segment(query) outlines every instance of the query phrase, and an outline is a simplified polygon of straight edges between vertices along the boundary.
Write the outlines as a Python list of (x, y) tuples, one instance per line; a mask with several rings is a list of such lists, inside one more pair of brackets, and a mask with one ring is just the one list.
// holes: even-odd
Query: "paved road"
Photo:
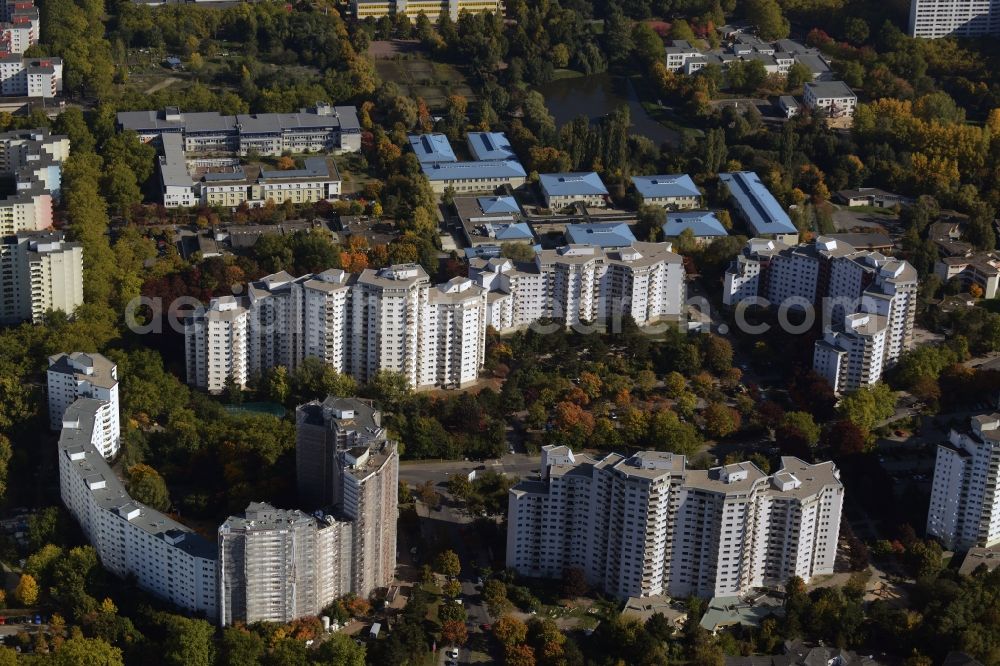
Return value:
[(431, 480), (436, 484), (447, 482), (451, 475), (458, 473), (465, 474), (484, 466), (486, 470), (495, 471), (522, 478), (538, 473), (540, 457), (536, 455), (516, 454), (508, 454), (499, 459), (493, 459), (485, 461), (401, 461), (399, 469), (399, 479), (406, 482), (412, 487)]

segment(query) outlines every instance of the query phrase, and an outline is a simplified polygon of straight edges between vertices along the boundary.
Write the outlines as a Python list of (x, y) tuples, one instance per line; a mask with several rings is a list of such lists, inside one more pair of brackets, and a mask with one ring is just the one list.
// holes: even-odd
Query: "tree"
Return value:
[(627, 61), (631, 56), (633, 47), (632, 34), (629, 26), (629, 22), (617, 4), (612, 4), (605, 23), (605, 50), (611, 62), (618, 63)]
[(132, 498), (159, 511), (166, 511), (170, 506), (170, 500), (167, 486), (163, 478), (155, 469), (148, 465), (139, 463), (128, 467), (126, 481), (129, 493)]
[(635, 55), (648, 66), (656, 62), (662, 62), (665, 56), (664, 42), (648, 23), (644, 22), (639, 22), (634, 25), (632, 36)]
[(161, 663), (171, 666), (212, 666), (214, 654), (214, 628), (205, 620), (191, 619), (168, 613), (157, 613), (156, 621), (167, 635), (161, 645)]
[(496, 617), (504, 614), (511, 605), (507, 595), (507, 587), (502, 581), (490, 578), (484, 582), (482, 594), (483, 599), (487, 605), (490, 614)]
[(122, 650), (112, 646), (103, 640), (95, 638), (74, 637), (67, 640), (57, 649), (55, 653), (47, 658), (45, 662), (57, 666), (123, 666)]
[(435, 571), (450, 578), (454, 578), (458, 577), (461, 571), (461, 563), (457, 554), (451, 550), (445, 550), (439, 554), (435, 561)]
[(702, 337), (702, 348), (703, 360), (705, 367), (715, 374), (720, 375), (733, 367), (733, 349), (731, 344), (725, 338), (709, 333)]
[(38, 600), (39, 590), (38, 585), (35, 579), (31, 574), (23, 573), (20, 577), (19, 581), (14, 591), (15, 598), (23, 607), (34, 607)]
[(443, 587), (443, 591), (445, 595), (456, 599), (461, 593), (461, 583), (456, 579), (451, 579), (446, 581)]
[(707, 433), (714, 438), (721, 438), (729, 435), (738, 430), (740, 423), (740, 418), (738, 413), (731, 408), (723, 404), (713, 402), (708, 405), (703, 414), (705, 421), (705, 428)]
[(505, 647), (521, 644), (526, 640), (527, 634), (527, 627), (523, 622), (509, 615), (503, 615), (494, 623), (493, 628), (494, 634), (501, 643)]
[(464, 621), (456, 620), (450, 620), (443, 623), (441, 632), (442, 642), (448, 645), (457, 646), (464, 645), (468, 639), (468, 633)]
[(563, 572), (561, 591), (565, 597), (572, 599), (585, 595), (588, 591), (588, 587), (584, 571), (578, 567), (568, 567)]
[(265, 645), (262, 637), (241, 627), (230, 626), (223, 629), (221, 644), (220, 666), (254, 666), (259, 664), (265, 652)]
[(842, 398), (836, 409), (844, 419), (851, 422), (866, 433), (870, 432), (879, 421), (887, 419), (895, 413), (896, 395), (888, 386), (880, 382), (874, 385), (862, 388)]
[(315, 653), (314, 663), (321, 664), (325, 666), (365, 666), (366, 649), (364, 645), (358, 645), (348, 636), (341, 633), (335, 633), (325, 638)]
[(281, 157), (277, 160), (276, 165), (279, 170), (292, 170), (296, 168), (295, 160), (291, 157), (286, 155)]
[(786, 77), (786, 91), (793, 91), (803, 86), (804, 84), (813, 80), (812, 72), (809, 67), (800, 62), (796, 62), (790, 67)]
[(535, 651), (531, 646), (523, 644), (518, 644), (505, 647), (505, 662), (506, 666), (535, 666), (536, 662), (535, 655)]
[(820, 428), (815, 422), (811, 414), (800, 411), (793, 411), (785, 414), (783, 421), (779, 429), (779, 439), (783, 436), (796, 435), (800, 437), (810, 446), (814, 446), (819, 441), (820, 435)]
[(790, 25), (788, 21), (782, 14), (781, 8), (776, 0), (749, 0), (745, 6), (745, 11), (748, 18), (757, 28), (759, 37), (766, 41), (773, 41), (789, 37)]

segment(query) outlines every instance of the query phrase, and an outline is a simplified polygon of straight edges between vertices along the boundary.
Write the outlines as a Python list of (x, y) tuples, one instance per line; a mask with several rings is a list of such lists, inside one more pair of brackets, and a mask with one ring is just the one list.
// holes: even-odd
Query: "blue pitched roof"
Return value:
[(528, 224), (521, 221), (521, 223), (490, 223), (486, 225), (488, 231), (493, 231), (491, 235), (499, 241), (508, 241), (533, 240), (534, 237)]
[(443, 162), (457, 162), (456, 157), (448, 139), (444, 134), (435, 133), (431, 134), (409, 135), (410, 144), (421, 164), (429, 164)]
[(543, 192), (550, 196), (599, 195), (607, 195), (608, 191), (596, 172), (576, 172), (574, 173), (563, 173), (543, 174), (539, 175), (539, 182)]
[(728, 234), (722, 223), (718, 220), (714, 212), (708, 211), (687, 211), (683, 212), (670, 212), (666, 214), (666, 223), (661, 227), (665, 237), (677, 237), (686, 229), (691, 229), (695, 237), (707, 237), (724, 236)]
[(684, 174), (666, 175), (636, 176), (632, 177), (632, 181), (642, 198), (687, 197), (693, 196), (700, 197), (701, 193), (689, 175)]
[(504, 133), (498, 132), (468, 132), (467, 137), (467, 144), (474, 160), (495, 160), (516, 159), (517, 157)]
[(477, 202), (483, 214), (520, 214), (520, 209), (514, 197), (510, 196), (484, 196), (482, 197), (477, 197)]
[(798, 231), (785, 211), (761, 181), (758, 175), (753, 172), (720, 173), (719, 178), (728, 185), (732, 197), (755, 235), (794, 234)]
[(570, 224), (566, 226), (565, 236), (568, 243), (596, 246), (607, 248), (627, 247), (633, 244), (636, 240), (627, 224), (623, 223), (594, 223), (590, 224)]
[(424, 173), (430, 181), (444, 180), (471, 179), (496, 179), (525, 178), (527, 174), (521, 164), (515, 160), (507, 160), (505, 161), (471, 162), (442, 162), (430, 164), (424, 163), (422, 167)]

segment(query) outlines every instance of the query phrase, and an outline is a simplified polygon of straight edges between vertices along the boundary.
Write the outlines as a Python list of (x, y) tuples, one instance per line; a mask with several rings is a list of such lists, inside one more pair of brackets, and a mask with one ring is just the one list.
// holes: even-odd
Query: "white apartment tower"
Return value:
[(0, 243), (0, 324), (9, 324), (27, 321), (40, 324), (49, 310), (59, 310), (71, 315), (83, 301), (83, 249), (81, 243), (67, 242), (61, 232), (29, 232), (23, 231), (2, 239)]
[(329, 515), (309, 515), (297, 510), (279, 510), (265, 503), (250, 503), (243, 516), (231, 516), (218, 529), (219, 562), (219, 621), (224, 627), (238, 621), (247, 624), (260, 621), (286, 623), (302, 617), (318, 615), (326, 606), (350, 591), (351, 547), (351, 523), (338, 520)]
[(827, 379), (836, 394), (841, 394), (874, 384), (880, 379), (883, 368), (887, 335), (887, 319), (882, 315), (860, 312), (844, 316), (843, 327), (826, 329), (823, 340), (817, 341), (814, 350), (814, 370)]
[(966, 37), (973, 38), (1000, 34), (1000, 2), (996, 0), (911, 0), (909, 22), (909, 34), (914, 37), (937, 38), (948, 36)]
[(687, 470), (683, 456), (653, 451), (641, 452), (627, 458), (613, 453), (598, 461), (572, 452), (566, 447), (543, 447), (541, 480), (523, 482), (510, 491), (508, 521), (507, 566), (526, 576), (559, 577), (569, 566), (582, 569), (589, 583), (619, 597), (666, 595), (738, 596), (758, 587), (781, 585), (794, 575), (806, 579), (833, 572), (843, 495), (838, 469), (831, 463), (811, 465), (791, 456), (782, 458), (782, 469), (770, 477), (748, 462), (707, 470)]
[(422, 327), (423, 327), (419, 385), (430, 386), (461, 387), (474, 382), (478, 377), (478, 371), (484, 361), (487, 306), (487, 291), (466, 278), (456, 277), (431, 289)]
[(418, 386), (420, 347), (419, 331), (422, 313), (427, 307), (429, 295), (429, 278), (423, 268), (416, 264), (404, 264), (376, 270), (370, 269), (363, 271), (352, 288), (351, 374), (359, 381), (368, 381), (382, 369), (403, 374), (411, 386)]
[(248, 380), (248, 355), (249, 313), (232, 295), (212, 300), (208, 309), (189, 317), (185, 322), (185, 350), (188, 382), (211, 393), (222, 393), (230, 377), (239, 387), (245, 387)]
[(68, 407), (79, 398), (90, 398), (101, 402), (95, 422), (94, 446), (109, 461), (118, 452), (120, 443), (120, 419), (117, 366), (101, 354), (76, 352), (68, 354), (59, 354), (49, 357), (49, 366), (47, 372), (47, 385), (50, 427), (54, 432), (63, 428), (63, 417)]
[(947, 442), (938, 445), (927, 525), (927, 534), (940, 538), (947, 550), (963, 551), (975, 547), (991, 547), (1000, 543), (1000, 448), (1000, 413), (971, 417), (971, 428), (967, 431), (951, 430)]

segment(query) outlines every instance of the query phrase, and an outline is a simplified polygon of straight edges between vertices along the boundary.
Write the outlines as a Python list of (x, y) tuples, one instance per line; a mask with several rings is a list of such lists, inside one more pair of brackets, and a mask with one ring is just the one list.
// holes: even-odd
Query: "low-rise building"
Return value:
[(863, 187), (856, 189), (839, 190), (835, 195), (838, 201), (848, 206), (869, 206), (879, 208), (892, 208), (897, 205), (909, 205), (913, 202), (911, 198), (885, 191), (878, 188), (868, 187)]
[(441, 16), (446, 15), (456, 22), (462, 13), (477, 14), (487, 12), (500, 16), (504, 16), (505, 6), (503, 0), (352, 0), (351, 5), (354, 16), (359, 20), (370, 18), (378, 19), (387, 16), (405, 15), (414, 21), (421, 14), (425, 15), (432, 23), (437, 21)]
[(447, 190), (462, 194), (479, 192), (492, 193), (504, 186), (516, 189), (524, 185), (527, 175), (523, 167), (516, 157), (503, 133), (476, 132), (468, 135), (467, 139), (469, 151), (474, 160), (465, 162), (458, 161), (447, 137), (442, 134), (422, 134), (409, 136), (409, 142), (421, 165), (422, 170), (435, 193), (442, 194)]
[(552, 209), (561, 209), (576, 203), (580, 203), (588, 207), (605, 207), (609, 193), (599, 176), (596, 172), (576, 172), (574, 173), (562, 173), (540, 174), (539, 179), (539, 185), (546, 207)]
[(529, 225), (523, 219), (521, 208), (513, 196), (498, 196), (471, 196), (455, 197), (453, 201), (456, 213), (461, 223), (466, 242), (473, 248), (485, 245), (498, 246), (504, 243), (514, 243), (534, 245), (535, 237)]
[(632, 176), (632, 180), (643, 205), (655, 205), (670, 209), (694, 209), (700, 207), (702, 199), (701, 192), (687, 173), (676, 175)]
[(684, 232), (689, 230), (696, 244), (703, 245), (729, 235), (724, 226), (712, 211), (672, 211), (666, 213), (666, 220), (661, 229), (665, 240), (672, 240), (681, 236)]
[(821, 112), (830, 118), (853, 117), (857, 104), (857, 95), (842, 81), (822, 81), (818, 82), (807, 82), (804, 86), (803, 102), (805, 106), (815, 111)]
[(785, 118), (791, 118), (796, 116), (800, 111), (800, 105), (792, 95), (783, 95), (779, 96), (777, 105), (779, 110)]
[(612, 222), (608, 223), (587, 223), (567, 224), (565, 230), (565, 240), (568, 245), (580, 245), (600, 247), (606, 249), (628, 247), (635, 243), (636, 239), (628, 225), (622, 222)]
[(793, 244), (798, 242), (798, 231), (786, 212), (763, 183), (755, 172), (719, 173), (720, 180), (728, 187), (730, 198), (735, 210), (747, 225), (753, 237), (772, 238), (784, 243)]
[(92, 441), (100, 454), (110, 460), (118, 453), (120, 442), (120, 417), (117, 366), (101, 354), (75, 352), (68, 354), (62, 353), (48, 357), (47, 388), (50, 428), (58, 432), (63, 426), (63, 416), (70, 405), (80, 398), (90, 398), (103, 403), (98, 409)]

